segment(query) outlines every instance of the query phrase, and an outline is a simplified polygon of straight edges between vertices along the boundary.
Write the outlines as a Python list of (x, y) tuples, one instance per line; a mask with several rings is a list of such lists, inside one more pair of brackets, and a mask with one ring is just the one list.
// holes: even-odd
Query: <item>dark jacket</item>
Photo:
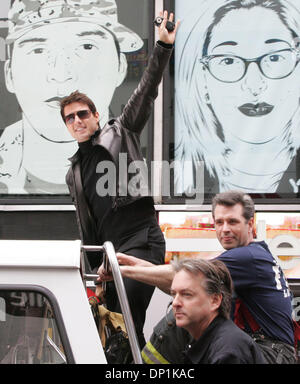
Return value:
[(251, 337), (239, 328), (230, 320), (220, 317), (216, 317), (210, 324), (199, 339), (187, 347), (186, 354), (187, 362), (195, 364), (264, 364), (266, 362), (259, 347)]
[[(93, 139), (93, 145), (102, 146), (107, 152), (114, 163), (116, 168), (117, 181), (116, 196), (112, 196), (113, 202), (113, 209), (129, 204), (137, 200), (146, 195), (150, 196), (150, 192), (136, 196), (134, 191), (121, 197), (119, 191), (127, 190), (126, 176), (123, 181), (118, 178), (119, 172), (119, 154), (126, 154), (127, 158), (127, 165), (129, 165), (134, 161), (144, 162), (140, 144), (140, 135), (151, 113), (154, 101), (158, 93), (158, 87), (161, 81), (164, 70), (172, 53), (172, 46), (168, 46), (158, 41), (149, 60), (148, 66), (145, 71), (140, 82), (124, 108), (122, 113), (119, 117), (112, 119), (105, 125), (101, 131), (96, 133)], [(77, 222), (82, 242), (87, 245), (97, 244), (95, 224), (84, 195), (83, 191), (80, 168), (80, 154), (78, 150), (72, 158), (70, 158), (71, 166), (66, 177), (66, 182), (68, 186), (72, 200), (76, 207), (76, 212)], [(128, 181), (135, 175), (128, 173)], [(148, 178), (144, 183), (148, 186)]]
[(215, 318), (202, 335), (199, 340), (195, 341), (185, 329), (177, 327), (175, 318), (171, 310), (155, 327), (149, 341), (143, 349), (142, 354), (143, 361), (147, 364), (249, 364), (262, 364), (266, 363), (259, 346), (255, 342), (250, 336), (236, 326), (231, 320), (227, 320), (221, 317)]

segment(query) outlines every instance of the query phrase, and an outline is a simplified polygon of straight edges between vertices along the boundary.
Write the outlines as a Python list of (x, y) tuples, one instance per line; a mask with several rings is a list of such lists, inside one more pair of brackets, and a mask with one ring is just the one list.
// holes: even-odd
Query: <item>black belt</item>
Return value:
[(271, 347), (272, 349), (274, 346), (278, 346), (282, 345), (283, 346), (292, 352), (296, 351), (295, 350), (294, 346), (291, 345), (285, 342), (279, 340), (273, 339), (268, 336), (266, 336), (263, 332), (259, 331), (254, 333), (251, 336), (255, 342), (262, 343)]

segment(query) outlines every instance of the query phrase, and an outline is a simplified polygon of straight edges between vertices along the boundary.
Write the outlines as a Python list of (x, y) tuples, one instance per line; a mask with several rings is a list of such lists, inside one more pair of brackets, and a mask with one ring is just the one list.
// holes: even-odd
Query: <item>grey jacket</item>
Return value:
[[(127, 164), (131, 164), (134, 161), (144, 162), (140, 144), (140, 135), (151, 113), (154, 101), (158, 93), (158, 87), (160, 83), (166, 66), (172, 53), (172, 46), (168, 47), (161, 42), (157, 42), (140, 82), (124, 108), (122, 113), (119, 117), (112, 119), (104, 126), (102, 130), (97, 132), (93, 139), (93, 145), (101, 146), (106, 149), (115, 165), (117, 178), (116, 183), (116, 196), (113, 196), (113, 209), (117, 209), (120, 206), (126, 205), (146, 195), (150, 196), (150, 192), (137, 196), (134, 190), (130, 193), (118, 193), (127, 189), (126, 176), (121, 181), (118, 177), (119, 173), (119, 154), (126, 154), (127, 158)], [(80, 155), (79, 150), (70, 159), (71, 165), (66, 177), (66, 182), (68, 186), (72, 200), (76, 207), (77, 222), (82, 242), (87, 245), (97, 244), (95, 224), (86, 201), (82, 185), (80, 166)], [(129, 172), (128, 177), (128, 181), (135, 175)], [(148, 179), (145, 184), (148, 185)]]

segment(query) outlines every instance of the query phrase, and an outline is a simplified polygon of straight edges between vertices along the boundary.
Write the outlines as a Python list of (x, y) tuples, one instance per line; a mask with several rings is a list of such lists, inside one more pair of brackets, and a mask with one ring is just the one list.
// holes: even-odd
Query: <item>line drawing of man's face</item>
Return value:
[(32, 30), (28, 32), (15, 41), (11, 59), (6, 64), (6, 84), (9, 91), (15, 93), (21, 108), (26, 119), (37, 133), (52, 141), (61, 142), (72, 140), (60, 116), (59, 109), (59, 100), (75, 90), (85, 93), (93, 100), (100, 114), (100, 125), (105, 123), (108, 118), (108, 109), (115, 90), (123, 81), (126, 75), (127, 63), (125, 57), (121, 52), (119, 57), (113, 36), (110, 32), (96, 24), (87, 22), (69, 21), (70, 22), (51, 23)]
[[(143, 40), (138, 34), (119, 21), (118, 8), (119, 2), (113, 0), (107, 1), (81, 0), (49, 0), (45, 1), (27, 0), (6, 0), (7, 32), (5, 40), (8, 56), (4, 66), (6, 90), (15, 95), (17, 100), (18, 116), (8, 116), (10, 125), (3, 130), (0, 139), (0, 180), (4, 193), (16, 194), (31, 193), (66, 193), (65, 175), (69, 165), (69, 159), (78, 148), (77, 142), (69, 133), (61, 117), (59, 104), (62, 98), (77, 90), (88, 95), (93, 101), (99, 113), (99, 124), (102, 128), (109, 119), (110, 107), (116, 88), (122, 84), (127, 74), (127, 62), (125, 54), (138, 51), (143, 47)], [(123, 100), (123, 93), (127, 94), (127, 87), (117, 95), (116, 101), (120, 104)], [(126, 14), (122, 5), (122, 14), (124, 19)], [(19, 111), (23, 119), (19, 120)]]
[[(299, 94), (298, 78), (299, 74), (298, 65), (289, 76), (283, 79), (268, 79), (261, 72), (256, 63), (250, 63), (246, 75), (240, 81), (233, 83), (223, 83), (206, 72), (207, 87), (211, 105), (223, 129), (225, 140), (230, 144), (232, 138), (251, 143), (264, 143), (272, 140), (280, 134), (299, 106), (298, 98)], [(208, 49), (208, 54), (229, 54), (247, 58), (255, 58), (268, 53), (290, 48), (294, 42), (291, 33), (274, 11), (258, 7), (250, 9), (231, 10), (213, 29), (210, 43)], [(255, 105), (260, 104), (267, 107), (267, 113), (250, 116), (242, 112), (244, 106)], [(257, 20), (267, 21), (258, 24)]]

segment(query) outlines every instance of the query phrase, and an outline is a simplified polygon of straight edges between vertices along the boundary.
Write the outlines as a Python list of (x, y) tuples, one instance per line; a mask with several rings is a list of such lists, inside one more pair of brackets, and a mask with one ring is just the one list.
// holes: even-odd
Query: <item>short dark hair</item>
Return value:
[(216, 259), (211, 260), (197, 259), (183, 259), (172, 263), (173, 268), (176, 273), (183, 270), (197, 276), (201, 272), (205, 277), (204, 283), (203, 287), (208, 295), (218, 294), (222, 294), (222, 299), (218, 312), (220, 316), (229, 319), (230, 317), (232, 293), (233, 291), (233, 285), (230, 273), (228, 269), (225, 264), (221, 261)]
[(251, 197), (247, 194), (241, 191), (235, 190), (228, 191), (215, 195), (212, 201), (212, 214), (214, 218), (215, 209), (217, 205), (221, 205), (231, 207), (237, 204), (241, 204), (243, 208), (243, 217), (248, 221), (254, 217), (255, 211), (255, 206), (253, 201)]
[(60, 112), (63, 120), (65, 121), (64, 108), (68, 105), (76, 102), (86, 104), (94, 116), (97, 111), (96, 107), (94, 103), (86, 94), (82, 93), (77, 90), (78, 91), (73, 92), (68, 96), (67, 96), (61, 100), (60, 105)]

